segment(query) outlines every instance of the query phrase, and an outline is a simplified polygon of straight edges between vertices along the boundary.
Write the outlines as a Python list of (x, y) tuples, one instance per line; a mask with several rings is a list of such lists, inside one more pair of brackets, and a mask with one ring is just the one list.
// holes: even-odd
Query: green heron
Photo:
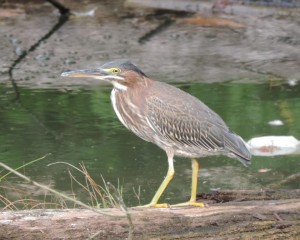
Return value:
[(246, 166), (250, 164), (251, 155), (243, 139), (230, 130), (223, 120), (213, 111), (207, 106), (199, 100), (191, 95), (175, 87), (168, 84), (150, 79), (136, 66), (129, 61), (125, 60), (118, 60), (104, 64), (101, 68), (77, 70), (61, 73), (64, 77), (87, 77), (110, 82), (114, 85), (111, 94), (112, 105), (117, 116), (124, 126), (144, 140), (155, 144), (166, 152), (168, 160), (168, 171), (166, 176), (154, 196), (151, 202), (145, 206), (156, 207), (165, 207), (169, 205), (165, 203), (159, 205), (158, 201), (161, 196), (174, 175), (173, 157), (178, 156), (192, 159), (192, 173), (191, 196), (189, 201), (174, 206), (203, 206), (203, 203), (196, 202), (197, 185), (197, 181), (199, 166), (196, 158), (222, 154), (238, 160)]

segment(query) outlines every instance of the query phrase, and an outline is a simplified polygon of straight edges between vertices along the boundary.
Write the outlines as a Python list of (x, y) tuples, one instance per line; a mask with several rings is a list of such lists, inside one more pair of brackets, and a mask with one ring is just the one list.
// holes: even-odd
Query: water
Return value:
[[(87, 201), (81, 188), (75, 184), (71, 185), (70, 175), (67, 170), (71, 168), (64, 164), (46, 165), (57, 162), (65, 162), (78, 167), (80, 163), (84, 163), (88, 171), (95, 181), (102, 184), (101, 177), (115, 185), (119, 182), (122, 186), (125, 203), (129, 206), (138, 205), (138, 200), (134, 193), (133, 188), (137, 191), (140, 187), (140, 202), (144, 204), (149, 202), (157, 189), (167, 171), (167, 162), (165, 153), (157, 147), (138, 138), (121, 125), (112, 109), (110, 102), (110, 86), (98, 86), (88, 89), (80, 89), (69, 91), (49, 89), (36, 89), (20, 88), (21, 96), (20, 102), (14, 102), (14, 91), (9, 87), (0, 84), (0, 161), (14, 168), (52, 152), (52, 155), (20, 171), (33, 179), (66, 193), (74, 192), (78, 198)], [(254, 137), (266, 135), (292, 135), (300, 139), (300, 127), (298, 123), (300, 118), (300, 85), (290, 86), (284, 83), (248, 84), (240, 84), (227, 82), (210, 84), (192, 83), (177, 84), (177, 86), (202, 100), (221, 116), (229, 126), (246, 140)], [(208, 192), (212, 189), (257, 189), (270, 187), (291, 175), (299, 172), (300, 166), (299, 155), (289, 156), (261, 157), (253, 157), (252, 164), (248, 169), (244, 167), (237, 161), (223, 156), (200, 159), (199, 192)], [(188, 198), (190, 191), (191, 168), (189, 159), (176, 158), (175, 167), (176, 174), (161, 200), (171, 203), (182, 202)], [(44, 192), (39, 190), (16, 177), (10, 175), (1, 183), (0, 188), (1, 193), (13, 201), (17, 196), (15, 188), (23, 188), (32, 197), (44, 198)], [(293, 181), (278, 187), (291, 189), (300, 187), (299, 181)], [(275, 119), (280, 119), (284, 122), (284, 126), (269, 126), (267, 122)], [(82, 175), (71, 169), (72, 174), (80, 181), (84, 182)], [(260, 169), (266, 169), (266, 173), (261, 173)], [(1, 171), (1, 175), (7, 172)]]

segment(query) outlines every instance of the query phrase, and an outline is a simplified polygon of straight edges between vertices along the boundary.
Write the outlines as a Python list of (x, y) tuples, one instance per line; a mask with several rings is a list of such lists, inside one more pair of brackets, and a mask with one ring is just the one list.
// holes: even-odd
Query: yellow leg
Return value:
[(153, 198), (149, 204), (142, 206), (143, 207), (163, 207), (161, 208), (169, 207), (169, 204), (165, 203), (158, 204), (157, 202), (161, 196), (172, 179), (175, 173), (174, 169), (173, 158), (174, 155), (173, 152), (167, 152), (168, 158), (168, 170), (167, 174), (165, 178), (156, 192)]
[(191, 197), (189, 201), (187, 202), (176, 204), (171, 206), (191, 206), (204, 207), (204, 204), (200, 202), (196, 202), (197, 186), (198, 177), (199, 165), (198, 161), (196, 159), (192, 159), (192, 176)]

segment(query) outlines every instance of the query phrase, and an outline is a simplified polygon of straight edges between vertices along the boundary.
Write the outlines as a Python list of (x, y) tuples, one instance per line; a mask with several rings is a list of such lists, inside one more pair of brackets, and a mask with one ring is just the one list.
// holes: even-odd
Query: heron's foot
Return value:
[(200, 202), (193, 201), (190, 201), (182, 203), (171, 205), (171, 207), (174, 207), (191, 206), (198, 207), (203, 207), (205, 206), (204, 203)]
[(139, 206), (137, 207), (148, 208), (169, 208), (170, 206), (169, 204), (165, 203), (150, 203), (145, 205)]

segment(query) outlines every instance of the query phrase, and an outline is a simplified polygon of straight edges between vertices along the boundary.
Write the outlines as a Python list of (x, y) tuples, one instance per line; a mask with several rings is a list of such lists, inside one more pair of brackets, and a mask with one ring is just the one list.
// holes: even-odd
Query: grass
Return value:
[[(0, 192), (1, 190), (0, 199), (0, 207), (2, 204), (4, 210), (19, 210), (24, 209), (47, 208), (65, 208), (65, 202), (58, 198), (48, 194), (47, 191), (43, 191), (43, 195), (41, 194), (40, 189), (31, 185), (21, 182), (13, 182), (8, 179), (12, 173), (11, 171), (7, 171), (6, 173), (0, 176)], [(42, 160), (51, 155), (51, 153), (47, 153), (47, 154), (41, 157), (31, 161), (25, 164), (14, 169), (16, 171), (23, 169), (30, 166), (35, 163)], [(35, 198), (31, 195), (42, 195), (44, 198)], [(38, 190), (39, 194), (33, 194), (37, 192)], [(5, 171), (1, 170), (1, 174)]]
[[(95, 208), (120, 208), (120, 199), (123, 199), (123, 189), (119, 181), (117, 187), (115, 187), (110, 183), (105, 181), (102, 175), (100, 175), (101, 181), (101, 185), (96, 182), (90, 175), (84, 164), (80, 163), (78, 167), (65, 162), (58, 162), (47, 165), (49, 166), (59, 164), (68, 166), (68, 173), (70, 177), (70, 189), (71, 189), (67, 195), (72, 198), (71, 200), (56, 195), (45, 189), (40, 190), (40, 187), (32, 184), (14, 183), (9, 181), (8, 177), (12, 172), (10, 171), (0, 177), (0, 187), (2, 194), (0, 194), (0, 203), (3, 207), (3, 209), (17, 210), (24, 209), (49, 208), (54, 208), (59, 209), (72, 207), (73, 208), (79, 207), (76, 201), (79, 201), (79, 197), (75, 193), (73, 188), (80, 189), (76, 191), (82, 193), (80, 194), (86, 196), (85, 200), (88, 206)], [(51, 154), (46, 154), (46, 155), (23, 165), (13, 170), (19, 170), (45, 158)], [(80, 181), (75, 176), (74, 171), (79, 172), (85, 179)], [(46, 187), (51, 188), (54, 184), (50, 184)]]
[[(68, 169), (71, 180), (71, 190), (76, 182), (89, 196), (90, 200), (90, 205), (77, 200), (76, 196), (72, 190), (72, 196), (59, 192), (50, 187), (34, 181), (20, 173), (16, 170), (11, 168), (5, 164), (0, 162), (1, 167), (9, 171), (9, 172), (0, 178), (2, 184), (5, 180), (9, 183), (6, 178), (11, 172), (29, 183), (29, 186), (33, 186), (44, 191), (44, 199), (43, 201), (30, 198), (22, 198), (11, 202), (7, 196), (0, 195), (0, 201), (6, 206), (2, 209), (18, 210), (20, 204), (23, 209), (42, 208), (47, 208), (55, 206), (59, 208), (67, 208), (71, 202), (74, 207), (82, 207), (97, 212), (97, 213), (113, 217), (126, 217), (129, 225), (128, 235), (128, 239), (132, 239), (134, 226), (133, 226), (130, 213), (128, 212), (127, 208), (122, 199), (122, 189), (118, 183), (118, 189), (108, 182), (107, 183), (101, 175), (103, 186), (101, 186), (92, 179), (83, 163), (81, 163), (79, 169), (73, 165), (63, 162), (59, 162), (51, 164), (63, 164), (68, 166), (83, 174), (85, 180), (83, 184), (75, 178), (70, 169)], [(122, 210), (123, 214), (121, 215), (102, 210), (103, 207), (116, 207)], [(12, 188), (0, 186), (2, 189), (13, 190), (12, 192), (22, 195), (19, 189), (12, 187)], [(31, 161), (31, 164), (45, 158), (46, 154), (44, 157)], [(48, 201), (48, 196), (54, 197), (55, 201)], [(100, 231), (90, 237), (92, 239), (102, 232)], [(25, 166), (29, 166), (30, 164), (25, 165), (17, 168), (19, 170)]]
[[(26, 167), (26, 166), (30, 166), (30, 165), (34, 164), (34, 163), (44, 159), (49, 156), (51, 155), (51, 153), (47, 153), (47, 154), (41, 157), (36, 159), (24, 164), (21, 166), (13, 170), (19, 171), (17, 170), (19, 170)], [(9, 170), (7, 173), (2, 176), (0, 176), (0, 182), (12, 173), (13, 172), (9, 172)]]
[(58, 164), (66, 165), (72, 169), (73, 169), (80, 173), (84, 177), (84, 181), (80, 182), (74, 175), (72, 171), (69, 168), (68, 171), (71, 181), (71, 185), (72, 193), (76, 199), (76, 195), (74, 192), (75, 185), (79, 186), (84, 193), (88, 196), (89, 200), (89, 205), (96, 208), (108, 208), (112, 207), (116, 208), (120, 208), (120, 202), (116, 199), (123, 198), (123, 189), (118, 179), (118, 184), (116, 188), (110, 183), (105, 181), (102, 175), (100, 175), (102, 183), (102, 185), (98, 184), (90, 175), (85, 167), (84, 163), (80, 163), (78, 167), (65, 162), (58, 162), (47, 165), (49, 166), (53, 165)]

